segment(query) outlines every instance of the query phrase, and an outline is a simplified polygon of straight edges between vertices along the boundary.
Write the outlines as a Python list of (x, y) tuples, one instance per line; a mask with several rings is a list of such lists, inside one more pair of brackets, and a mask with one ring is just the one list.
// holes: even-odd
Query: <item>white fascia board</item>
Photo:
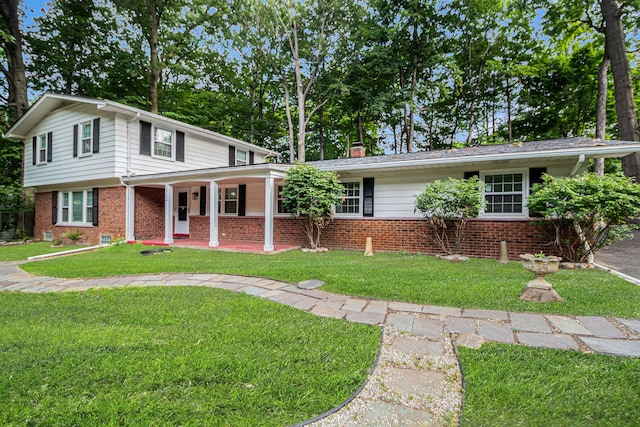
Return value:
[(261, 164), (257, 165), (244, 166), (240, 168), (236, 167), (230, 167), (184, 171), (169, 172), (157, 174), (149, 174), (137, 176), (123, 177), (122, 181), (128, 185), (159, 184), (167, 184), (176, 183), (187, 180), (204, 180), (236, 178), (264, 178), (269, 176), (273, 176), (277, 178), (282, 178), (291, 165), (277, 164)]
[(561, 157), (576, 157), (583, 155), (589, 158), (604, 157), (622, 157), (629, 154), (640, 151), (640, 143), (623, 147), (608, 147), (604, 146), (592, 147), (588, 147), (577, 149), (549, 150), (534, 152), (504, 153), (489, 155), (478, 155), (454, 157), (450, 158), (446, 157), (431, 159), (422, 159), (405, 161), (399, 160), (384, 162), (330, 166), (319, 166), (318, 168), (323, 170), (350, 171), (376, 169), (409, 168), (450, 165), (454, 165), (464, 163), (483, 163), (499, 161), (515, 160), (538, 159)]
[(223, 143), (244, 147), (249, 150), (263, 153), (269, 156), (278, 155), (274, 151), (240, 140), (176, 120), (142, 110), (112, 101), (106, 101), (103, 106), (97, 107), (105, 110), (118, 112), (135, 116), (139, 113), (141, 118), (145, 118), (152, 121), (165, 123), (177, 128), (187, 131), (189, 133), (198, 135), (208, 139), (214, 139)]

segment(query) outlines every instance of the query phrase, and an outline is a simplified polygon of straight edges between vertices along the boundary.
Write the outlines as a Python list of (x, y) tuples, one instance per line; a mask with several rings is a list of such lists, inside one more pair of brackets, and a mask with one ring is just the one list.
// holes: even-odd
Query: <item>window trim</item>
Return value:
[[(160, 126), (152, 125), (151, 134), (151, 157), (158, 159), (170, 161), (175, 161), (176, 153), (176, 135), (175, 130), (172, 130), (161, 127)], [(156, 133), (157, 129), (171, 134), (171, 145), (170, 143), (171, 151), (171, 156), (165, 156), (160, 154), (156, 154), (156, 143), (167, 144), (164, 142), (156, 140)]]
[[(276, 183), (275, 186), (275, 196), (274, 215), (279, 216), (291, 216), (291, 212), (280, 212), (279, 209), (279, 202), (284, 200), (284, 198), (279, 196), (281, 196), (282, 189), (285, 187), (284, 181), (280, 183)], [(284, 210), (284, 203), (283, 203), (282, 206)]]
[[(239, 202), (239, 185), (228, 184), (230, 185), (219, 185), (218, 188), (219, 195), (218, 196), (218, 216), (238, 216)], [(226, 189), (235, 189), (236, 195), (235, 201), (236, 205), (235, 212), (231, 213), (222, 212), (222, 210), (225, 206), (226, 200)]]
[[(479, 213), (479, 218), (513, 218), (515, 219), (528, 218), (529, 214), (527, 204), (529, 193), (529, 168), (523, 169), (504, 169), (480, 171), (479, 178), (482, 186), (481, 193), (481, 197), (486, 200), (485, 195), (486, 184), (485, 180), (486, 176), (503, 175), (518, 174), (522, 174), (522, 212), (520, 213), (515, 212), (507, 213), (488, 213), (483, 210)], [(518, 192), (510, 192), (514, 194)]]
[[(347, 180), (341, 180), (340, 182), (341, 184), (356, 183), (358, 184), (358, 213), (337, 212), (337, 206), (334, 206), (332, 209), (336, 217), (362, 217), (363, 207), (363, 188), (362, 179), (351, 179)], [(355, 199), (355, 196), (350, 198)]]
[[(47, 160), (49, 155), (48, 150), (48, 137), (46, 132), (42, 134), (38, 134), (36, 138), (37, 143), (36, 156), (36, 165), (40, 165), (47, 164), (49, 160)], [(44, 160), (41, 160), (41, 152), (45, 153), (44, 154)], [(44, 141), (44, 148), (42, 148), (42, 144)]]
[[(58, 196), (58, 209), (56, 226), (92, 227), (93, 227), (93, 215), (88, 212), (88, 208), (94, 209), (93, 200), (89, 201), (89, 194), (92, 199), (93, 197), (93, 189), (73, 189), (75, 190), (59, 191)], [(73, 221), (73, 193), (79, 193), (82, 192), (82, 221)], [(68, 204), (64, 205), (64, 199), (65, 195), (68, 195)], [(65, 220), (64, 210), (67, 209), (67, 220)]]
[[(79, 134), (78, 138), (79, 150), (79, 157), (90, 157), (93, 153), (93, 119), (85, 122), (81, 122), (79, 125)], [(85, 125), (88, 125), (90, 130), (89, 131), (89, 136), (88, 138), (89, 142), (88, 151), (84, 151), (84, 140), (87, 139), (83, 137), (83, 131)]]

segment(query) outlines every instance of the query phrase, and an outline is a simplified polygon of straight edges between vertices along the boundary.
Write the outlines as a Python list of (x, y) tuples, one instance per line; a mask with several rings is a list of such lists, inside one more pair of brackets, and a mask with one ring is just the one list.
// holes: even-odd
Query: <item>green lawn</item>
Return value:
[(473, 427), (494, 426), (552, 426), (556, 427), (601, 426), (621, 427), (628, 426), (638, 426), (640, 421), (640, 359), (636, 359), (566, 351), (542, 349), (500, 344), (485, 344), (478, 350), (460, 347), (459, 352), (466, 380), (466, 391), (461, 425)]
[(40, 295), (0, 292), (0, 425), (64, 425), (69, 426), (140, 425), (179, 425), (190, 426), (223, 425), (244, 426), (263, 425), (282, 426), (304, 421), (339, 404), (359, 387), (373, 365), (378, 350), (380, 328), (319, 317), (283, 305), (214, 288), (173, 288), (129, 288)]
[(66, 245), (59, 247), (51, 247), (52, 243), (50, 242), (32, 242), (34, 243), (0, 245), (0, 262), (23, 260), (27, 259), (28, 257), (73, 249), (77, 249), (80, 246)]
[(494, 260), (478, 259), (455, 263), (423, 255), (391, 253), (377, 253), (372, 257), (363, 257), (361, 252), (333, 251), (322, 253), (308, 253), (294, 251), (273, 255), (264, 255), (178, 248), (172, 253), (143, 257), (138, 252), (149, 247), (137, 245), (118, 245), (90, 253), (24, 264), (23, 269), (35, 274), (62, 277), (102, 277), (116, 275), (173, 272), (213, 272), (265, 277), (293, 283), (308, 279), (319, 279), (327, 282), (322, 289), (332, 292), (365, 297), (443, 306), (516, 311), (640, 318), (640, 288), (606, 272), (595, 270), (562, 270), (548, 279), (566, 302), (543, 304), (518, 300), (523, 287), (533, 276), (515, 262), (504, 265)]

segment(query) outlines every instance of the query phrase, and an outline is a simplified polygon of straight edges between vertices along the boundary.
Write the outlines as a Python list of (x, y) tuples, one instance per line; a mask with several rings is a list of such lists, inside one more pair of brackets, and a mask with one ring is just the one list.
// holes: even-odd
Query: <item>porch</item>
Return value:
[[(232, 252), (241, 252), (261, 254), (274, 254), (298, 249), (302, 246), (292, 243), (280, 243), (274, 245), (274, 251), (264, 251), (264, 242), (241, 241), (233, 240), (223, 240), (219, 241), (219, 246), (213, 247), (209, 246), (209, 240), (205, 239), (183, 238), (174, 238), (173, 243), (165, 243), (163, 237), (147, 239), (140, 240), (143, 245), (152, 246), (177, 247)], [(138, 241), (129, 241), (130, 245)]]

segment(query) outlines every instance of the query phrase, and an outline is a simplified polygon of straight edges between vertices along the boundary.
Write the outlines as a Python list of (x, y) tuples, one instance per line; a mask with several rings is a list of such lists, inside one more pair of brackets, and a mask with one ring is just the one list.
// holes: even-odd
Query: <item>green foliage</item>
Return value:
[(118, 425), (157, 426), (276, 426), (291, 425), (311, 418), (340, 404), (365, 380), (378, 352), (381, 328), (335, 319), (323, 318), (270, 301), (217, 289), (185, 287), (117, 289), (37, 295), (14, 292), (0, 292), (0, 349), (0, 424), (4, 426), (19, 425), (56, 425), (113, 426)]
[(81, 230), (77, 228), (74, 230), (69, 230), (64, 233), (60, 236), (68, 239), (75, 245), (77, 245), (79, 241), (83, 239), (85, 237), (85, 233)]
[(569, 427), (608, 426), (612, 427), (637, 425), (640, 402), (640, 359), (581, 353), (575, 351), (543, 349), (493, 343), (486, 343), (479, 350), (459, 346), (458, 351), (466, 380), (465, 398), (461, 426), (544, 426)]
[(624, 238), (628, 233), (630, 226), (626, 224), (627, 220), (640, 215), (640, 185), (621, 174), (607, 174), (600, 178), (591, 172), (575, 177), (562, 178), (543, 175), (543, 183), (534, 185), (528, 201), (529, 212), (535, 212), (553, 224), (555, 231), (555, 239), (553, 243), (563, 258), (575, 262), (584, 262), (602, 247)]
[(306, 218), (305, 225), (306, 236), (312, 249), (319, 248), (320, 235), (325, 225), (333, 219), (333, 207), (341, 201), (343, 187), (338, 178), (337, 171), (322, 171), (315, 167), (305, 164), (299, 164), (287, 171), (282, 192), (283, 202), (286, 209), (292, 216)]
[[(479, 179), (475, 176), (466, 180), (461, 180), (453, 178), (448, 178), (444, 180), (437, 180), (427, 185), (424, 191), (416, 197), (415, 208), (421, 212), (429, 227), (435, 240), (444, 252), (449, 255), (457, 253), (463, 241), (464, 235), (464, 230), (469, 218), (476, 218), (484, 207), (485, 202), (480, 193)], [(450, 223), (454, 224), (454, 240), (452, 248), (447, 231)]]

